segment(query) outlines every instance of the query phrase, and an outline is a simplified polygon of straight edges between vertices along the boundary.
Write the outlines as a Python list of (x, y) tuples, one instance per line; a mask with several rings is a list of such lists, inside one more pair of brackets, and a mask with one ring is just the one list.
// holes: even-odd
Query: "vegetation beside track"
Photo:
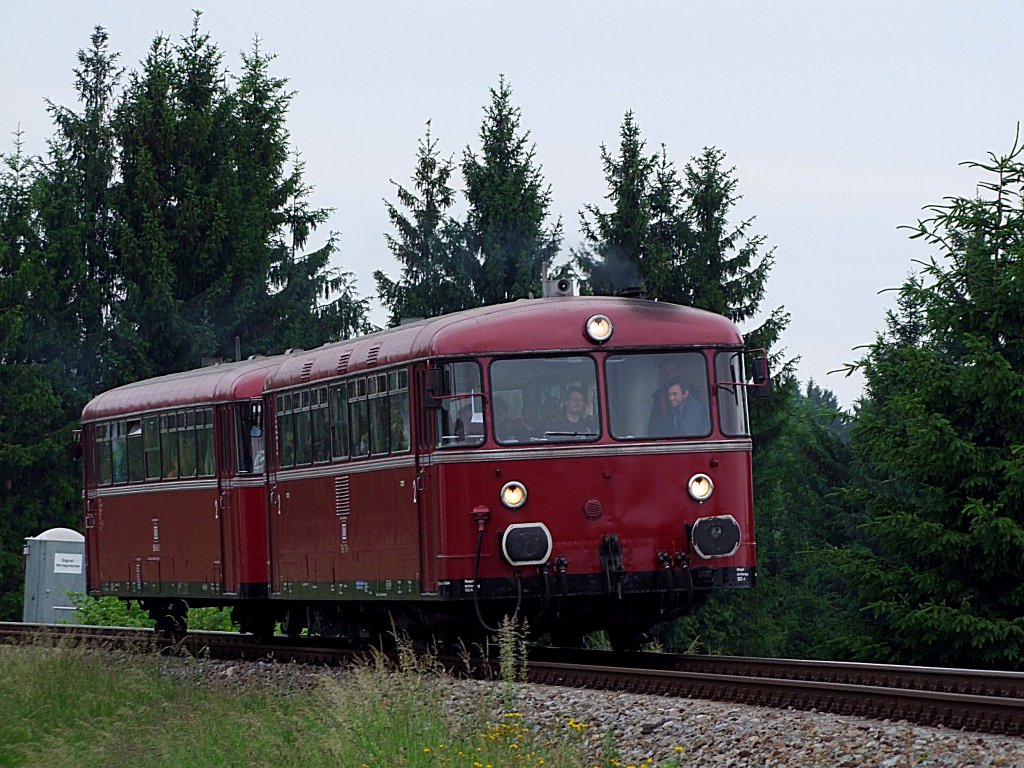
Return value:
[(430, 662), (404, 653), (397, 669), (377, 656), (344, 677), (330, 676), (273, 682), (235, 682), (229, 677), (204, 675), (194, 658), (169, 659), (154, 653), (134, 654), (41, 641), (18, 646), (0, 646), (0, 765), (14, 768), (64, 763), (71, 754), (79, 768), (105, 767), (143, 760), (148, 767), (277, 766), (296, 768), (331, 765), (355, 767), (408, 766), (415, 768), (508, 768), (515, 766), (570, 768), (623, 768), (610, 741), (599, 761), (585, 755), (582, 735), (587, 726), (574, 718), (560, 730), (534, 730), (516, 707), (522, 668), (513, 637), (502, 644), (503, 680), (472, 700), (453, 701), (451, 679)]

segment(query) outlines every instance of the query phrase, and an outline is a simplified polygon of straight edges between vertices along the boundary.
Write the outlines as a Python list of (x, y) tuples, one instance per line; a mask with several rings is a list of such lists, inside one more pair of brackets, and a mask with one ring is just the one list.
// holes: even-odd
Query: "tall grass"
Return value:
[(143, 766), (147, 768), (272, 767), (411, 768), (587, 768), (620, 765), (610, 744), (601, 759), (586, 758), (583, 734), (587, 726), (574, 718), (559, 728), (537, 729), (517, 706), (522, 696), (524, 633), (509, 627), (499, 643), (504, 680), (488, 683), (457, 683), (430, 657), (416, 656), (406, 644), (395, 665), (378, 653), (349, 673), (304, 676), (302, 686), (250, 682), (232, 687), (231, 677), (211, 674), (204, 662), (188, 658), (168, 659), (154, 653), (129, 654), (68, 645), (0, 646), (0, 766), (15, 768), (71, 764), (78, 768)]

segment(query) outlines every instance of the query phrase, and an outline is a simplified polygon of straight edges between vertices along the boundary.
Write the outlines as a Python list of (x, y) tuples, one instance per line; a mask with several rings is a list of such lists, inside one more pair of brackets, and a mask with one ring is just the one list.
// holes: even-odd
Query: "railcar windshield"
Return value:
[(598, 406), (596, 368), (593, 358), (585, 356), (508, 359), (496, 360), (491, 367), (492, 418), (498, 443), (505, 444), (568, 442), (595, 440), (601, 432)]
[(608, 356), (605, 365), (607, 384), (610, 432), (618, 440), (678, 437), (701, 437), (709, 435), (711, 430), (710, 403), (706, 359), (700, 351), (625, 354)]

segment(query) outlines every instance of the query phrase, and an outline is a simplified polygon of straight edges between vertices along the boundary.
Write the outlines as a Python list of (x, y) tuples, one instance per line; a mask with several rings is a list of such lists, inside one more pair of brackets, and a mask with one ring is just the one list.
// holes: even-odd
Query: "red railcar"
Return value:
[[(91, 591), (144, 599), (159, 614), (180, 614), (180, 602), (233, 605), (245, 629), (265, 633), (279, 620), (286, 630), (374, 636), (392, 627), (464, 637), (515, 612), (528, 618), (535, 629), (570, 641), (593, 629), (608, 629), (616, 647), (635, 646), (639, 631), (692, 610), (714, 589), (752, 587), (756, 573), (743, 341), (733, 323), (716, 315), (675, 305), (634, 299), (562, 297), (526, 300), (453, 314), (266, 361), (227, 366), (236, 385), (225, 388), (216, 368), (132, 385), (99, 397), (85, 410), (85, 439), (97, 457), (132, 418), (150, 419), (200, 404), (213, 412), (215, 472), (186, 482), (164, 478), (120, 481), (95, 457), (87, 466), (86, 506)], [(267, 468), (262, 478), (237, 471), (246, 429), (267, 431)], [(181, 522), (173, 543), (188, 565), (165, 563), (167, 540), (145, 536), (151, 516), (167, 531), (167, 519)], [(234, 502), (246, 521), (237, 534), (220, 511), (225, 491), (253, 489), (253, 497)]]
[(278, 365), (276, 359), (259, 359), (195, 370), (134, 383), (100, 394), (83, 409), (84, 502), (87, 556), (87, 587), (91, 595), (110, 595), (141, 600), (163, 629), (183, 629), (188, 605), (241, 605), (268, 597), (267, 499), (262, 436), (262, 397), (266, 375)]

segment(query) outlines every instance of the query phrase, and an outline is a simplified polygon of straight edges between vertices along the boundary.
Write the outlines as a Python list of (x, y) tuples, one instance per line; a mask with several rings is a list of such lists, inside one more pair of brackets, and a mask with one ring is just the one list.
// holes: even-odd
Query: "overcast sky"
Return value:
[[(973, 194), (978, 175), (958, 163), (1009, 149), (1024, 108), (1024, 4), (1013, 2), (865, 2), (842, 4), (815, 2), (411, 2), (138, 2), (48, 2), (7, 4), (0, 36), (0, 127), (8, 136), (21, 126), (29, 152), (42, 153), (52, 128), (43, 99), (72, 107), (75, 58), (97, 24), (104, 25), (123, 66), (135, 69), (158, 31), (176, 39), (190, 30), (193, 8), (203, 9), (203, 28), (224, 51), (227, 69), (239, 72), (239, 55), (258, 35), (265, 51), (277, 53), (274, 71), (297, 92), (289, 116), (292, 139), (307, 163), (307, 181), (316, 186), (314, 204), (337, 209), (327, 227), (341, 233), (340, 265), (355, 273), (362, 296), (374, 292), (373, 269), (399, 273), (383, 241), (389, 226), (381, 200), (395, 198), (389, 178), (407, 184), (428, 118), (444, 153), (459, 156), (468, 144), (477, 150), (482, 110), (501, 73), (507, 77), (552, 192), (552, 214), (563, 218), (565, 254), (580, 241), (578, 212), (584, 203), (603, 203), (606, 190), (599, 157), (600, 143), (616, 148), (623, 114), (632, 109), (651, 150), (663, 143), (679, 167), (706, 146), (720, 147), (736, 170), (742, 199), (735, 217), (756, 216), (752, 232), (764, 234), (776, 253), (764, 309), (784, 305), (793, 317), (783, 340), (803, 382), (811, 377), (833, 390), (847, 407), (859, 396), (862, 381), (827, 373), (860, 356), (855, 347), (871, 342), (894, 298), (891, 292), (929, 251), (897, 228), (916, 221), (925, 206), (950, 195)], [(374, 301), (374, 320), (386, 319)]]

